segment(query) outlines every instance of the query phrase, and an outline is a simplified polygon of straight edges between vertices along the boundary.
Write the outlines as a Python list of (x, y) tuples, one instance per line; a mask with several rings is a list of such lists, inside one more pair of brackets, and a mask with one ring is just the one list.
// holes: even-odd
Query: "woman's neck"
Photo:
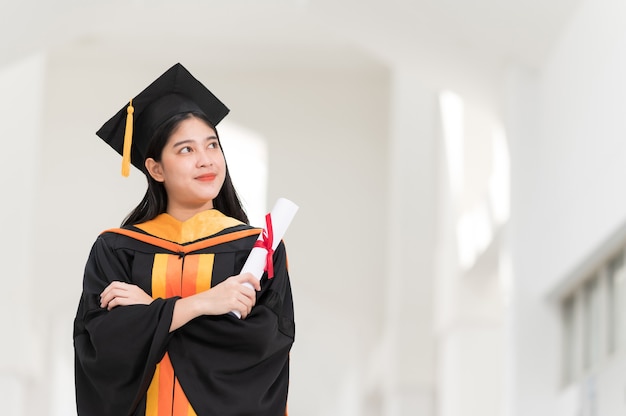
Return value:
[(166, 212), (168, 214), (180, 222), (184, 222), (201, 212), (211, 209), (213, 209), (213, 204), (210, 200), (209, 203), (194, 207), (184, 206), (180, 206), (168, 204)]

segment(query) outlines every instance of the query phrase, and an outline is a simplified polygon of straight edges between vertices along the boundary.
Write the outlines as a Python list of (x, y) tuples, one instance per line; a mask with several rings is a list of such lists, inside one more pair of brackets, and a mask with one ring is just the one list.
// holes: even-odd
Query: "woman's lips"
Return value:
[(206, 174), (196, 177), (197, 180), (204, 181), (213, 181), (216, 177), (218, 175), (214, 174)]

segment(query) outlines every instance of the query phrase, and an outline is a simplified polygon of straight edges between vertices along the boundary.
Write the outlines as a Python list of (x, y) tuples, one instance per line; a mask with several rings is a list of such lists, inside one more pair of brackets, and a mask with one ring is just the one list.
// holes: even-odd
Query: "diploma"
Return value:
[[(277, 248), (299, 207), (290, 200), (283, 198), (279, 198), (276, 202), (271, 212), (266, 215), (266, 225), (261, 233), (242, 268), (241, 273), (250, 273), (259, 281), (266, 269), (270, 280), (273, 276), (273, 252)], [(231, 311), (236, 317), (241, 318), (239, 311)], [(253, 286), (247, 282), (243, 284), (254, 290)]]

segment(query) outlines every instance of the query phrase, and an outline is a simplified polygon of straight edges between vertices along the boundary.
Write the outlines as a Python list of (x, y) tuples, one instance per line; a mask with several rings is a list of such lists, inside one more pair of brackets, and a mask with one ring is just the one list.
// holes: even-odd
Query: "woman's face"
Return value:
[(215, 131), (202, 120), (195, 117), (191, 117), (182, 121), (172, 133), (163, 149), (160, 163), (150, 158), (145, 161), (148, 171), (155, 180), (163, 183), (168, 195), (168, 211), (173, 209), (198, 210), (213, 208), (213, 201), (220, 191), (225, 179), (226, 171), (226, 163), (216, 135)]

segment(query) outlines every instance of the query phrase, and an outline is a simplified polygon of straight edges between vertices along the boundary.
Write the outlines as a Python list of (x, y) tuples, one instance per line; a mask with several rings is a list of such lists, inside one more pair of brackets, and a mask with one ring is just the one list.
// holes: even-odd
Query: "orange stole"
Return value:
[[(152, 298), (167, 298), (175, 296), (186, 297), (210, 289), (214, 258), (214, 254), (199, 254), (182, 257), (171, 254), (155, 254), (152, 273)], [(148, 390), (146, 401), (146, 416), (197, 416), (179, 383), (167, 353), (158, 365)]]

